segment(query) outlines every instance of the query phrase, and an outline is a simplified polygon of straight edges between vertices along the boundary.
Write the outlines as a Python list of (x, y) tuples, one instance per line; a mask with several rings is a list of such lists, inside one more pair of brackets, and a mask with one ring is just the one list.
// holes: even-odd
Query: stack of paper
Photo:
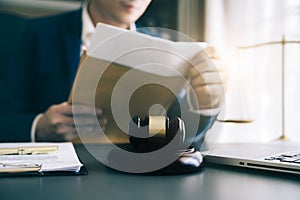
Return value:
[[(37, 171), (41, 172), (62, 171), (71, 171), (78, 172), (83, 165), (79, 160), (72, 144), (73, 143), (2, 143), (0, 146), (0, 172), (16, 172)], [(54, 151), (44, 152), (45, 147), (57, 149)], [(31, 149), (36, 149), (33, 151), (27, 151)], [(23, 156), (21, 152), (25, 152)], [(17, 150), (17, 152), (14, 151)]]

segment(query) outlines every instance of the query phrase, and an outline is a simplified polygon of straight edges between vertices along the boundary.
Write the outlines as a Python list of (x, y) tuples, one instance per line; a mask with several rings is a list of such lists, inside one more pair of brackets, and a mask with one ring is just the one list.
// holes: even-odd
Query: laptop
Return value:
[(297, 145), (273, 144), (243, 143), (239, 144), (229, 144), (225, 143), (223, 144), (218, 144), (210, 151), (206, 153), (204, 158), (205, 162), (209, 163), (220, 164), (250, 168), (258, 169), (275, 171), (280, 172), (284, 172), (296, 174), (300, 174), (300, 145)]

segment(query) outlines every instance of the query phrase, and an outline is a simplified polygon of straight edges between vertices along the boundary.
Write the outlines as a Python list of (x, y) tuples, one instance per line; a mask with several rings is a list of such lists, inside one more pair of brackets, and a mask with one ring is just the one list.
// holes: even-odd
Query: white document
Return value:
[(131, 30), (127, 30), (104, 24), (98, 23), (96, 29), (96, 31), (93, 37), (90, 48), (88, 50), (87, 54), (88, 56), (103, 60), (116, 63), (121, 65), (138, 69), (143, 71), (162, 76), (177, 76), (179, 74), (184, 76), (190, 63), (203, 49), (207, 47), (207, 43), (189, 42), (176, 42), (156, 37), (151, 36)]
[(128, 125), (133, 116), (139, 116), (143, 118), (149, 114), (149, 111), (153, 105), (161, 105), (151, 112), (152, 115), (160, 115), (172, 105), (176, 97), (184, 87), (188, 87), (187, 83), (188, 79), (186, 75), (188, 68), (195, 64), (196, 60), (206, 59), (206, 54), (202, 49), (206, 47), (206, 43), (188, 42), (176, 42), (148, 35), (103, 24), (97, 24), (96, 30), (87, 52), (87, 56), (78, 69), (77, 73), (70, 96), (70, 102), (91, 105), (102, 109), (102, 114), (108, 121), (105, 132), (110, 133), (116, 138), (122, 138), (127, 137), (128, 129)]
[(41, 170), (39, 170), (43, 172), (52, 171), (74, 171), (78, 172), (82, 165), (78, 158), (72, 143), (69, 142), (65, 143), (0, 143), (0, 148), (22, 148), (31, 147), (58, 146), (58, 151), (51, 153), (47, 154), (25, 155), (0, 155), (0, 170), (4, 168), (15, 168), (19, 166), (34, 165), (41, 165)]

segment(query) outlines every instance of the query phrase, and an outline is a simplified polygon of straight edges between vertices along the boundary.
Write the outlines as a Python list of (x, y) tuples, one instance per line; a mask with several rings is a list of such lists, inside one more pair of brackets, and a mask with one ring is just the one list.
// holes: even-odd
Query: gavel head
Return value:
[(147, 116), (144, 120), (137, 116), (136, 116), (130, 121), (129, 128), (129, 140), (133, 147), (142, 151), (154, 151), (158, 149), (163, 147), (168, 144), (172, 141), (175, 145), (174, 146), (175, 149), (179, 149), (184, 142), (185, 138), (185, 128), (183, 120), (178, 117), (174, 118), (175, 119), (170, 119), (166, 116)]

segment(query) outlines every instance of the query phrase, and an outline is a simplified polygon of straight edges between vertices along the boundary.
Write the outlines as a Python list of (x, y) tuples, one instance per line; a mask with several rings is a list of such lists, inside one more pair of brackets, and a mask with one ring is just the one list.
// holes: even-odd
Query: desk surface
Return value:
[(52, 199), (59, 200), (84, 199), (88, 200), (97, 199), (115, 199), (119, 200), (130, 199), (153, 199), (157, 200), (162, 199), (183, 200), (187, 199), (220, 200), (232, 199), (257, 200), (261, 199), (266, 200), (286, 199), (290, 200), (299, 199), (300, 193), (300, 176), (293, 176), (285, 174), (266, 172), (261, 172), (247, 169), (233, 168), (227, 168), (216, 166), (204, 166), (203, 170), (197, 173), (185, 175), (167, 176), (157, 176), (135, 175), (115, 172), (109, 169), (96, 160), (85, 150), (84, 146), (76, 145), (77, 152), (81, 160), (88, 169), (89, 175), (83, 176), (59, 176), (37, 177), (10, 177), (0, 178), (0, 200), (12, 200), (16, 199), (31, 200), (37, 199), (42, 200)]

